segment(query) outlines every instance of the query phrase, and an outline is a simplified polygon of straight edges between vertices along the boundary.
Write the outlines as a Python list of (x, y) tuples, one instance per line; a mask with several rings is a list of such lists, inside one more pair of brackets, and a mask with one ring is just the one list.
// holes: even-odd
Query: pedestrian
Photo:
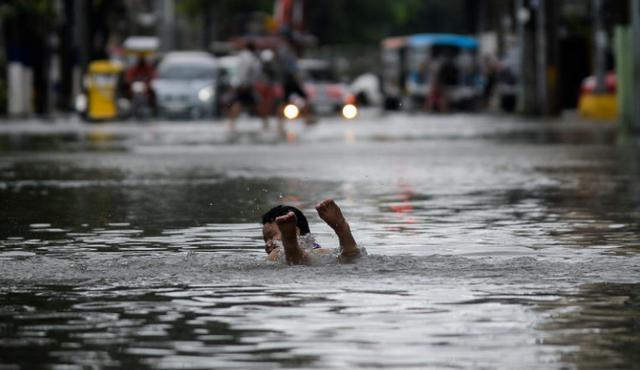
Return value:
[[(259, 97), (259, 106), (258, 104), (259, 115), (263, 115), (267, 117), (273, 114), (279, 105), (277, 101), (276, 87), (279, 79), (278, 74), (278, 70), (274, 50), (270, 49), (263, 49), (260, 54), (261, 72), (255, 84), (257, 93)], [(263, 128), (267, 129), (269, 127), (266, 126)]]
[(300, 112), (304, 119), (305, 123), (310, 124), (314, 123), (315, 119), (312, 115), (308, 95), (303, 87), (304, 83), (298, 67), (298, 55), (297, 51), (300, 45), (293, 32), (287, 28), (281, 32), (282, 38), (282, 42), (278, 50), (278, 58), (281, 82), (283, 90), (283, 100), (279, 108), (279, 119), (282, 119), (284, 108), (292, 99), (295, 95), (302, 100), (302, 105)]
[(283, 260), (290, 265), (311, 264), (315, 256), (328, 255), (338, 251), (337, 259), (342, 262), (350, 262), (364, 254), (364, 249), (359, 248), (351, 232), (350, 227), (337, 204), (332, 199), (326, 199), (315, 206), (320, 218), (328, 224), (335, 232), (339, 240), (339, 249), (324, 248), (317, 243), (311, 232), (306, 218), (300, 210), (294, 207), (280, 205), (273, 208), (262, 216), (263, 234), (263, 239), (265, 243), (265, 249), (269, 260), (274, 261)]
[(442, 71), (443, 67), (443, 60), (432, 60), (429, 64), (429, 83), (427, 97), (425, 102), (426, 109), (429, 113), (434, 111), (443, 112), (448, 111), (447, 93), (443, 79), (443, 75)]
[(495, 59), (492, 55), (485, 55), (483, 61), (483, 76), (484, 80), (483, 91), (483, 101), (485, 108), (490, 108), (495, 86), (497, 81), (497, 63)]
[(259, 78), (261, 71), (261, 66), (260, 61), (256, 53), (256, 48), (254, 43), (250, 41), (245, 44), (244, 49), (238, 54), (237, 77), (236, 84), (233, 88), (233, 93), (228, 114), (229, 118), (229, 127), (231, 131), (235, 131), (237, 118), (242, 111), (242, 107), (247, 107), (253, 112), (259, 115), (263, 122), (263, 127), (268, 127), (268, 116), (259, 110), (260, 97), (256, 90), (256, 82)]

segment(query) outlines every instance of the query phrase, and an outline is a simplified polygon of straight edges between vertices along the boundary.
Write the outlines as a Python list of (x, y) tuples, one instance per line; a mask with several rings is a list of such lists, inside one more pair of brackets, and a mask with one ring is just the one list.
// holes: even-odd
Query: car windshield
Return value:
[(215, 77), (216, 71), (214, 67), (194, 64), (173, 64), (169, 65), (163, 66), (159, 69), (158, 77), (165, 79), (210, 79)]
[(449, 58), (454, 58), (459, 55), (461, 50), (459, 46), (444, 44), (433, 44), (431, 51), (431, 56), (434, 58), (442, 57)]
[(309, 68), (303, 70), (306, 79), (313, 81), (335, 81), (335, 77), (332, 70), (329, 68)]

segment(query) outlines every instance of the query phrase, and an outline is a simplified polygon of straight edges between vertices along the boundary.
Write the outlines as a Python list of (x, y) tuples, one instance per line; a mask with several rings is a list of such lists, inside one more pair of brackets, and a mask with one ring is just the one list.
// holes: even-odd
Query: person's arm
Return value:
[(336, 203), (331, 198), (323, 201), (316, 206), (319, 215), (335, 232), (338, 237), (340, 245), (340, 261), (344, 262), (348, 262), (361, 256), (361, 252), (351, 232), (350, 227)]
[(282, 242), (284, 247), (284, 251), (287, 263), (291, 265), (309, 264), (309, 258), (306, 252), (299, 246), (297, 236), (296, 216), (292, 211), (287, 214), (276, 218), (276, 222), (281, 234)]

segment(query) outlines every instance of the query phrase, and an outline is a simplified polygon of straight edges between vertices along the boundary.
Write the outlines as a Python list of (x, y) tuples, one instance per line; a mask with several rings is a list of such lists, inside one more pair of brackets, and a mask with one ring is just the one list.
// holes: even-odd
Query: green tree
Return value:
[[(305, 21), (307, 30), (316, 37), (320, 45), (341, 44), (377, 44), (383, 37), (422, 32), (439, 32), (470, 33), (475, 31), (473, 21), (477, 16), (477, 1), (471, 0), (306, 0), (305, 5)], [(242, 16), (257, 12), (261, 12), (269, 14), (273, 12), (274, 0), (219, 0), (215, 1), (199, 0), (184, 0), (178, 3), (178, 11), (195, 20), (210, 11), (218, 39), (224, 39), (242, 32), (237, 23), (243, 20)]]
[(214, 1), (202, 0), (184, 0), (177, 3), (176, 8), (178, 13), (187, 17), (195, 24), (200, 24), (201, 27), (208, 28), (208, 32), (212, 32), (218, 40), (223, 40), (244, 32), (241, 26), (244, 17), (257, 12), (272, 14), (274, 0), (218, 0)]
[(307, 1), (305, 11), (305, 15), (309, 31), (317, 37), (320, 44), (354, 43), (365, 44), (377, 43), (383, 38), (401, 29), (411, 20), (413, 14), (425, 5), (423, 0), (401, 0), (397, 1), (377, 0), (352, 0), (348, 1), (336, 0), (326, 0), (322, 1)]

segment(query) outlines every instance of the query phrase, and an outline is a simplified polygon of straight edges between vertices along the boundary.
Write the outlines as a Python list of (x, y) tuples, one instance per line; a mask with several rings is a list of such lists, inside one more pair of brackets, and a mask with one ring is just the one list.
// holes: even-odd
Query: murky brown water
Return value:
[[(409, 118), (399, 126), (390, 126), (401, 117), (393, 117), (357, 127), (327, 124), (304, 134), (294, 144), (244, 141), (215, 145), (156, 145), (152, 142), (129, 143), (124, 151), (22, 151), (4, 152), (0, 162), (0, 369), (166, 369), (379, 368), (626, 369), (638, 367), (640, 339), (640, 168), (637, 148), (609, 144), (609, 137), (559, 129), (537, 129), (531, 124), (482, 122), (460, 134), (473, 118), (451, 118), (451, 126)], [(258, 221), (260, 214), (279, 201), (300, 206), (310, 218), (311, 228), (323, 245), (333, 246), (337, 241), (314, 213), (313, 204), (328, 196), (336, 199), (349, 219), (359, 243), (367, 247), (370, 256), (355, 264), (289, 267), (264, 261)]]

